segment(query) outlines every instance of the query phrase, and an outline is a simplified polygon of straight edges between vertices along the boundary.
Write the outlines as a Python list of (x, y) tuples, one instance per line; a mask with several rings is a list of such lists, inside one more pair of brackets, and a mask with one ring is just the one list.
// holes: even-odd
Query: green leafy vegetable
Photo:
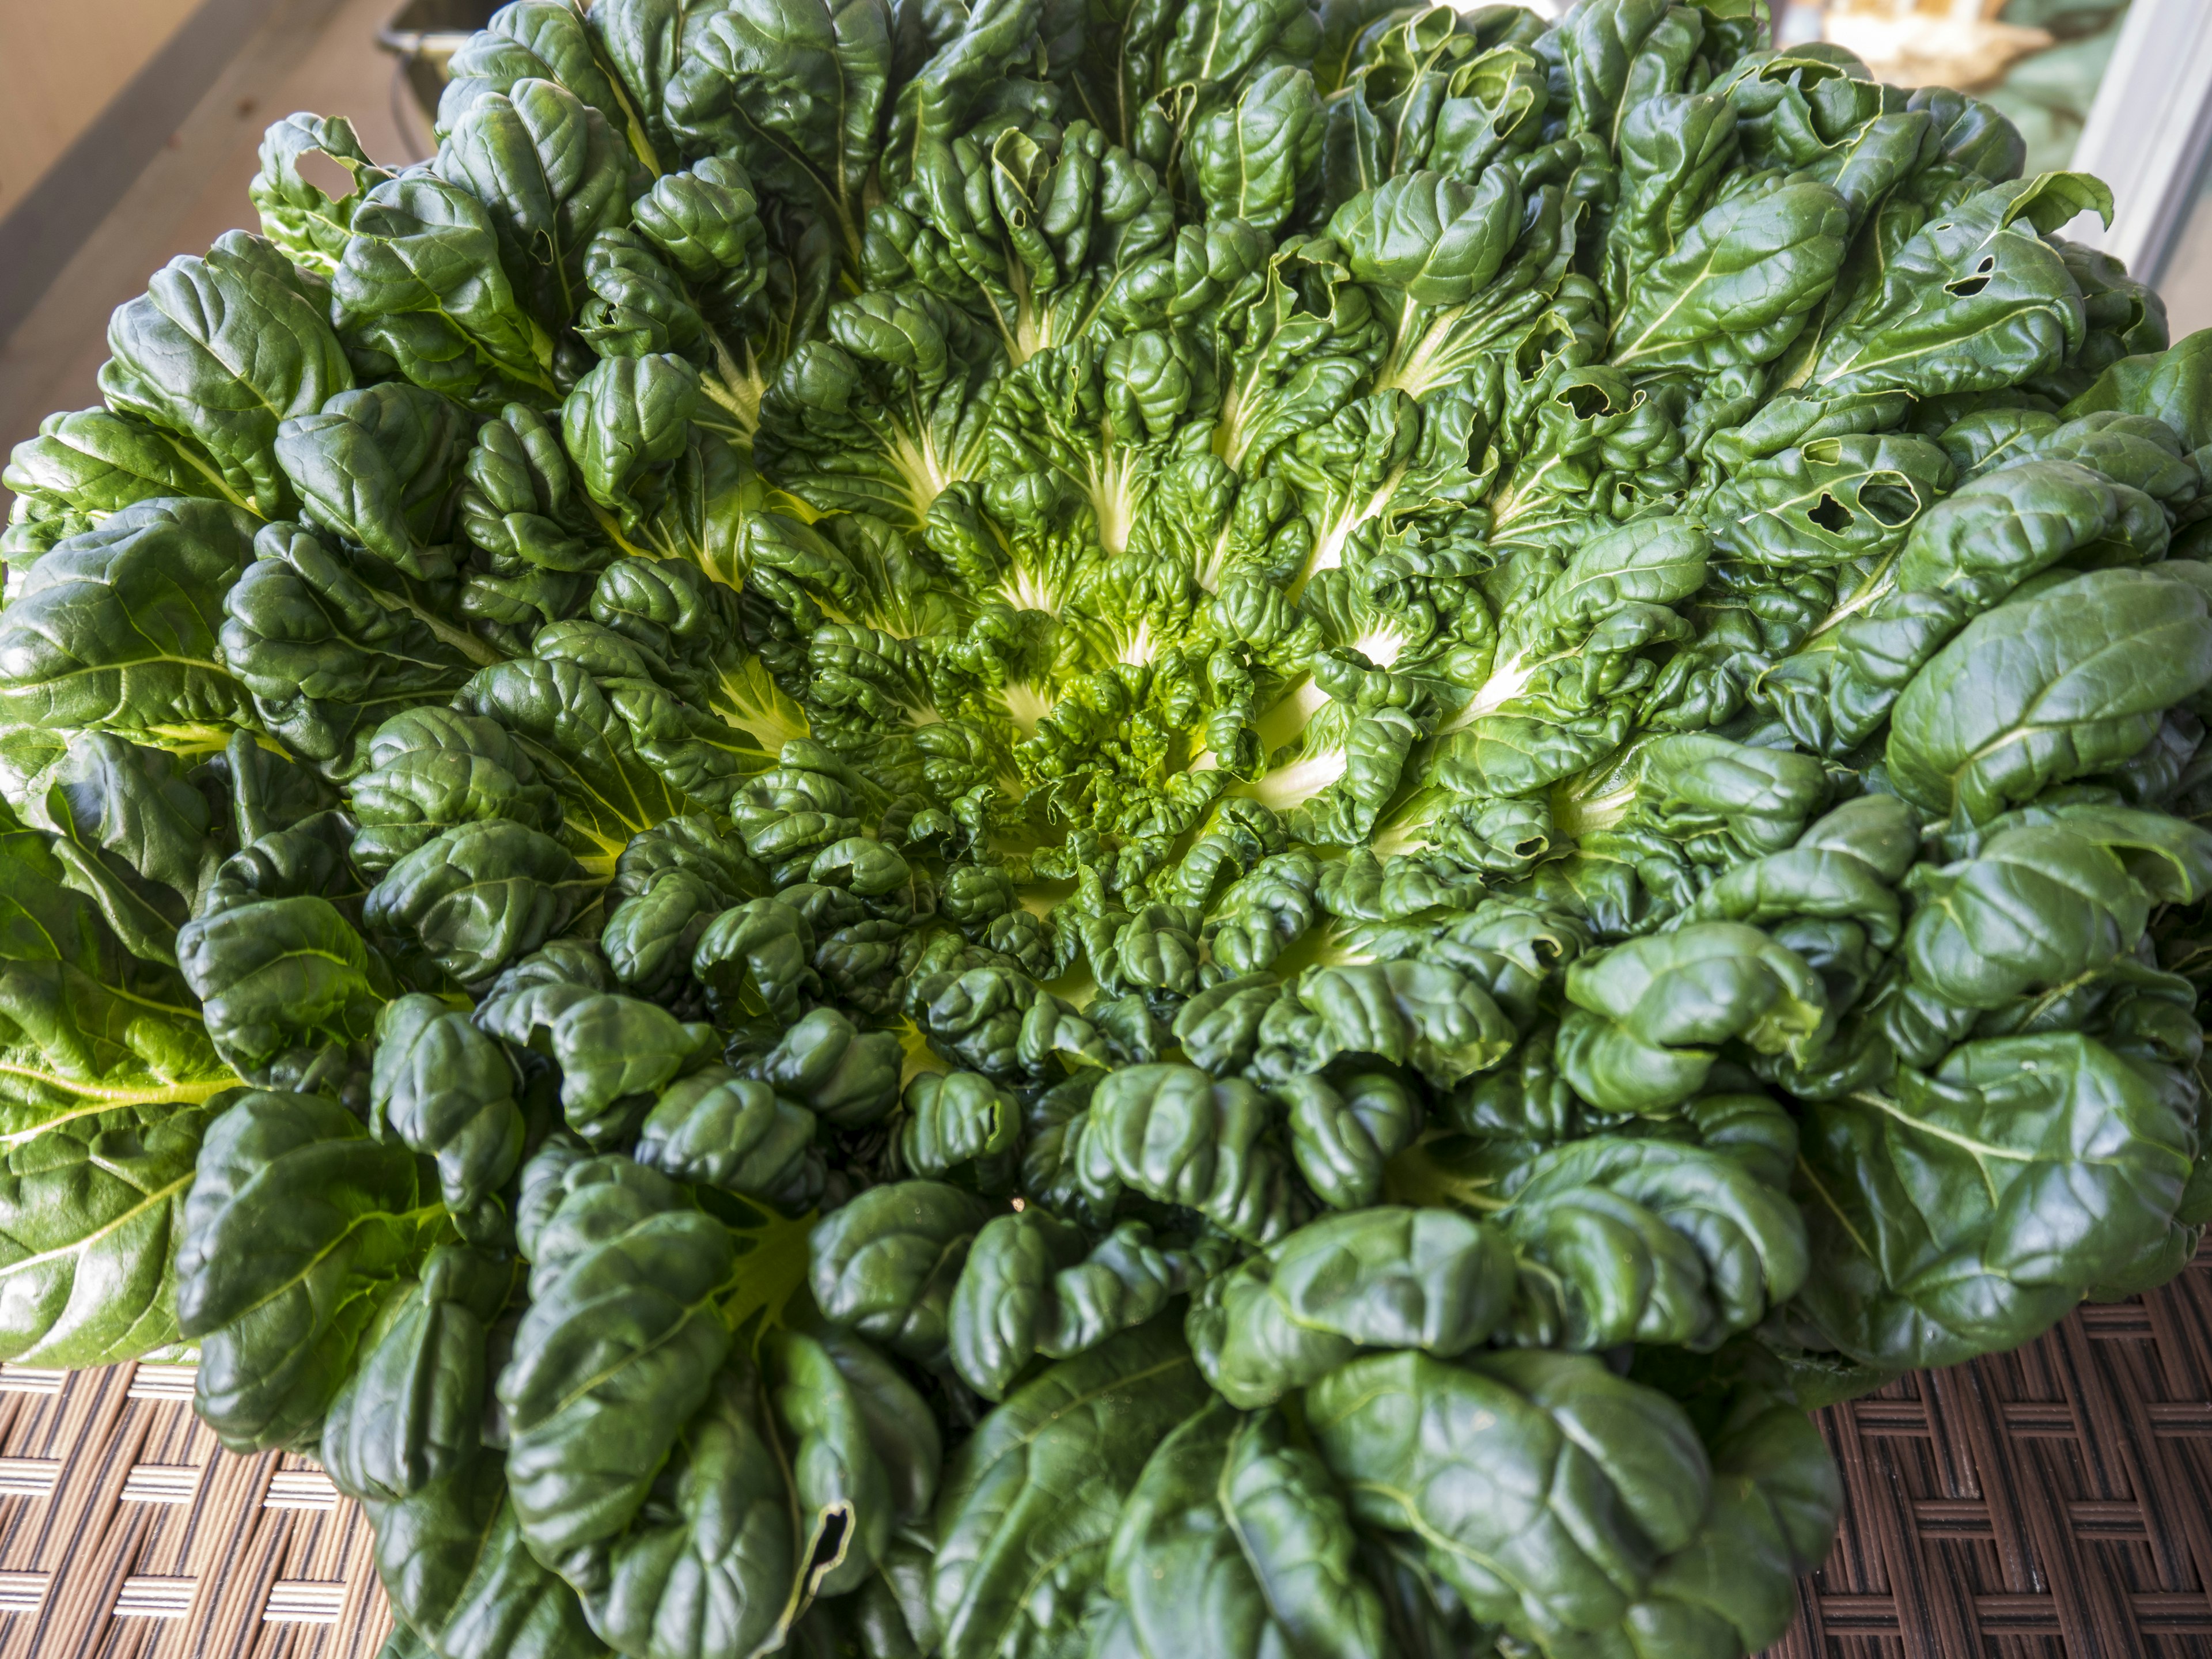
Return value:
[(0, 1352), (31, 1363), (108, 1363), (180, 1337), (201, 1346), (200, 1408), (229, 1444), (313, 1449), (368, 1507), (409, 1657), (1292, 1654), (1741, 1659), (1777, 1640), (1841, 1500), (1803, 1407), (1907, 1368), (1987, 1354), (2179, 1270), (2212, 1218), (2200, 1011), (2212, 877), (2212, 354), (2115, 261), (2058, 234), (2112, 197), (2075, 173), (2026, 177), (2020, 133), (1973, 97), (1881, 87), (1846, 52), (1776, 46), (1741, 0), (1584, 0), (1567, 15), (1214, 0), (1175, 7), (516, 0), (455, 52), (428, 164), (381, 167), (343, 120), (298, 114), (270, 129), (250, 191), (264, 231), (173, 262), (116, 314), (99, 408), (52, 416), (11, 458), (0, 653)]

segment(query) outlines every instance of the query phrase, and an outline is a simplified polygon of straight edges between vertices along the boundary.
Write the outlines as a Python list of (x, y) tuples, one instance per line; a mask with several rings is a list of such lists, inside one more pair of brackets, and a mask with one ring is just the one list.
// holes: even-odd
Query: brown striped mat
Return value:
[(1918, 1374), (1822, 1415), (1822, 1426), (1845, 1478), (1846, 1503), (1841, 1534), (1824, 1568), (1800, 1582), (1801, 1620), (1774, 1659), (2212, 1659), (2212, 1253), (2169, 1285), (2136, 1301), (2084, 1308), (2027, 1348), (1942, 1372)]
[[(1826, 1566), (1800, 1583), (1801, 1619), (1772, 1659), (2212, 1659), (2212, 1251), (2171, 1285), (2136, 1301), (2084, 1309), (2028, 1348), (1942, 1373), (1917, 1375), (1820, 1417), (1844, 1475), (1847, 1501), (1841, 1536)], [(244, 1460), (222, 1453), (190, 1412), (190, 1368), (143, 1364), (72, 1374), (0, 1365), (0, 1659), (372, 1659), (389, 1627), (364, 1520), (307, 1459), (276, 1453)]]
[(141, 1364), (70, 1373), (0, 1365), (0, 1659), (371, 1659), (390, 1624), (374, 1567), (367, 1522), (307, 1459), (273, 1453), (245, 1459), (225, 1454), (191, 1413), (190, 1368)]

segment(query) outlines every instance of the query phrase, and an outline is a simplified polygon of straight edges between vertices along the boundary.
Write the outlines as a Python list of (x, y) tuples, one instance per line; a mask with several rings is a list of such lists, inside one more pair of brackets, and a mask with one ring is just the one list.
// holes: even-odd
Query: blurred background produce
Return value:
[(2071, 155), (2119, 33), (2130, 0), (1789, 0), (1779, 20), (1778, 33), (1785, 42), (1822, 39), (1852, 50), (1881, 78), (1902, 86), (1942, 85), (1971, 92), (2002, 109), (2028, 140), (2028, 173), (2063, 167)]

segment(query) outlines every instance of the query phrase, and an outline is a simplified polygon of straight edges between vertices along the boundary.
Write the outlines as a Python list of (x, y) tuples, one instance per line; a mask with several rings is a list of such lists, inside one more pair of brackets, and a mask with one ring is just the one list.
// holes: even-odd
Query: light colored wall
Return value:
[(2167, 304), (2169, 329), (2175, 339), (2212, 325), (2212, 155), (2203, 161), (2194, 204), (2154, 284)]
[(198, 0), (0, 0), (0, 216), (12, 209), (132, 77), (171, 40), (196, 8)]

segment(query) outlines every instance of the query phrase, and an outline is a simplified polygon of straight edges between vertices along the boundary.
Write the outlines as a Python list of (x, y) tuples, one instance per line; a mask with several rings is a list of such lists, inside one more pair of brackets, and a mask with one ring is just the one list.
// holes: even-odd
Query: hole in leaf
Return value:
[(1595, 386), (1584, 385), (1568, 388), (1559, 399), (1565, 403), (1578, 420), (1589, 420), (1613, 411), (1610, 399), (1604, 389)]
[(1855, 520), (1855, 516), (1845, 506), (1832, 496), (1824, 493), (1820, 501), (1807, 514), (1809, 521), (1818, 527), (1832, 533), (1841, 533), (1848, 530)]
[(1857, 505), (1885, 526), (1894, 528), (1910, 521), (1919, 512), (1920, 501), (1916, 493), (1901, 478), (1896, 483), (1869, 482), (1857, 492)]
[(354, 190), (354, 176), (341, 164), (322, 151), (317, 150), (301, 155), (295, 164), (296, 172), (302, 179), (333, 199), (342, 198)]
[(1981, 292), (1987, 285), (1990, 273), (1993, 271), (1996, 261), (1993, 256), (1985, 256), (1976, 268), (1976, 274), (1945, 285), (1948, 292), (1960, 297), (1970, 297)]
[(854, 1529), (854, 1516), (850, 1504), (842, 1504), (824, 1510), (817, 1522), (818, 1528), (802, 1581), (810, 1597), (815, 1593), (823, 1580), (843, 1563)]

